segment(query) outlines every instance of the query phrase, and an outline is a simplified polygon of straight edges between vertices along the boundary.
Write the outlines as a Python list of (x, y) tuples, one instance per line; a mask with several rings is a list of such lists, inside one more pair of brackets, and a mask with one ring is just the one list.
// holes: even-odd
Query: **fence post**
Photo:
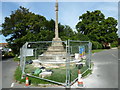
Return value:
[(66, 88), (70, 88), (70, 44), (69, 46), (70, 41), (68, 41), (70, 40), (66, 41), (66, 55), (67, 53), (66, 60)]
[(37, 52), (36, 54), (37, 48), (35, 48), (35, 59), (37, 59), (37, 54), (36, 56)]
[(89, 65), (89, 69), (91, 66), (91, 51), (92, 43), (90, 41), (88, 45), (89, 49), (89, 56), (88, 60), (90, 61), (88, 61)]
[(22, 48), (20, 48), (20, 67), (22, 70)]
[(25, 72), (25, 68), (26, 56), (26, 51), (28, 43), (27, 41), (23, 46), (22, 49), (23, 49), (22, 56), (23, 54), (23, 59), (22, 72), (21, 79), (23, 79)]

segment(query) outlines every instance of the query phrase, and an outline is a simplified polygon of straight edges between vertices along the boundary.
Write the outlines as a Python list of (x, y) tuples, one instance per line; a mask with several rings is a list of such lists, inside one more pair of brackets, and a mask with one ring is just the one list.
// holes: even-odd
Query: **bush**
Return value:
[(15, 61), (20, 61), (20, 57), (19, 59), (16, 55), (13, 59)]
[(111, 43), (111, 47), (118, 47), (118, 42), (117, 41), (113, 41), (115, 42)]
[(100, 42), (92, 41), (92, 49), (102, 49), (103, 48), (102, 44), (98, 43)]
[(16, 55), (12, 52), (8, 52), (8, 56), (10, 56), (14, 57)]

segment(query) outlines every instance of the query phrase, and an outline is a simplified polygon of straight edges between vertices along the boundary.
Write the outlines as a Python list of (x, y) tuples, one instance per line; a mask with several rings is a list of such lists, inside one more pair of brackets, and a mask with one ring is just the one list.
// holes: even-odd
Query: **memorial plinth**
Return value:
[(47, 55), (52, 54), (53, 55), (57, 55), (66, 53), (65, 52), (65, 50), (63, 46), (62, 42), (60, 38), (53, 38), (52, 45), (49, 47), (48, 48), (47, 52), (44, 53)]
[(39, 60), (43, 60), (48, 61), (46, 60), (53, 61), (65, 61), (66, 57), (66, 50), (64, 48), (63, 44), (61, 43), (63, 43), (60, 38), (53, 38), (52, 43), (50, 47), (48, 47), (47, 51), (43, 53), (43, 54), (39, 56)]

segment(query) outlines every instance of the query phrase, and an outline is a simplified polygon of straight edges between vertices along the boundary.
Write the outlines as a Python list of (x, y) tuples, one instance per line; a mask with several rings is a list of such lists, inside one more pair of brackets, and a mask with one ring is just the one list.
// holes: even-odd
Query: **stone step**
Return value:
[(48, 51), (43, 54), (46, 56), (54, 55), (52, 56), (56, 55), (63, 56), (67, 54), (67, 53), (63, 51), (64, 52), (60, 51), (57, 51), (59, 52), (55, 51), (51, 52), (50, 50), (50, 52)]
[(49, 56), (51, 55), (47, 56), (39, 56), (39, 58), (37, 59), (42, 60), (53, 60), (54, 61), (59, 60), (63, 60), (67, 57), (62, 55), (61, 56), (53, 55)]
[(61, 52), (65, 51), (64, 47), (62, 46), (52, 46), (48, 48), (48, 51), (63, 51)]

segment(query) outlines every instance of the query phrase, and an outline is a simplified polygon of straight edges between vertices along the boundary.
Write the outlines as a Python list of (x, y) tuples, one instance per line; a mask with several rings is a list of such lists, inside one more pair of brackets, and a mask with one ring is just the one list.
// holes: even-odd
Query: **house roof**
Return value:
[(8, 45), (8, 43), (0, 43), (0, 47), (3, 47)]

